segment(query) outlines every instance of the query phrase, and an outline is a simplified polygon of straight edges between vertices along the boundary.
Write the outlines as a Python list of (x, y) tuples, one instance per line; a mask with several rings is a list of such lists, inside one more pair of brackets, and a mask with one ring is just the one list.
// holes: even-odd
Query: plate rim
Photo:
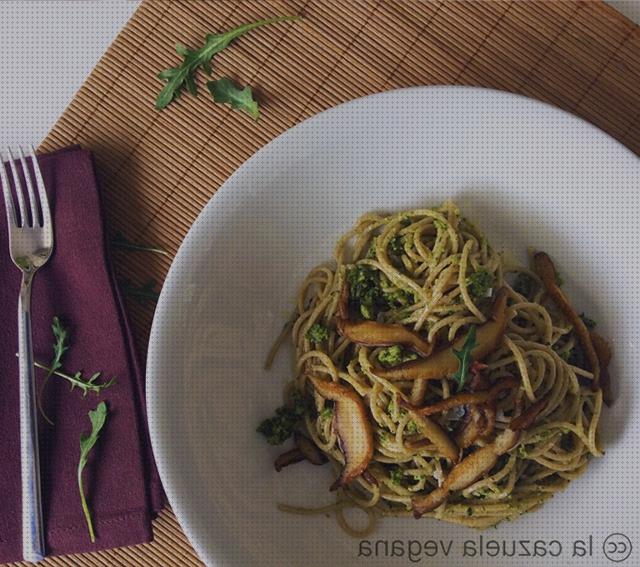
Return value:
[[(175, 273), (178, 269), (186, 250), (215, 204), (215, 197), (222, 191), (227, 191), (232, 179), (245, 169), (255, 157), (266, 151), (275, 143), (283, 138), (290, 136), (313, 121), (332, 113), (343, 112), (350, 107), (363, 104), (363, 101), (392, 97), (415, 91), (438, 91), (458, 96), (485, 97), (483, 102), (498, 98), (517, 100), (531, 108), (539, 107), (565, 116), (565, 118), (582, 125), (610, 143), (618, 151), (636, 159), (640, 157), (621, 142), (588, 120), (556, 105), (525, 95), (497, 89), (465, 85), (417, 85), (374, 93), (346, 101), (317, 113), (297, 123), (282, 132), (261, 147), (235, 169), (225, 180), (201, 209), (178, 248), (165, 278), (157, 303), (152, 322), (147, 349), (145, 380), (146, 395), (145, 399), (149, 436), (156, 466), (169, 504), (181, 528), (200, 559), (208, 565), (215, 565), (220, 561), (224, 561), (224, 557), (211, 557), (204, 543), (200, 542), (189, 530), (188, 512), (183, 508), (179, 497), (166, 481), (170, 465), (164, 461), (170, 458), (164, 456), (161, 449), (163, 442), (154, 434), (156, 424), (163, 419), (156, 411), (155, 406), (158, 402), (157, 378), (159, 364), (154, 359), (152, 345), (156, 343), (162, 331), (162, 320), (171, 300), (169, 288)], [(222, 549), (220, 555), (225, 556)]]

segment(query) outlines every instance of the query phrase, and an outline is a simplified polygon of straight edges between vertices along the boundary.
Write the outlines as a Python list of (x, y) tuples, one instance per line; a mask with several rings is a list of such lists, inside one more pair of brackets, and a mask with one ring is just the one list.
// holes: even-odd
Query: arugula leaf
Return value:
[(222, 79), (207, 82), (207, 87), (213, 96), (214, 102), (218, 103), (229, 104), (232, 108), (242, 110), (249, 114), (254, 120), (258, 120), (260, 116), (257, 102), (254, 100), (251, 87), (246, 86), (242, 89), (235, 84), (232, 80), (227, 77), (220, 78)]
[(476, 339), (476, 327), (471, 325), (461, 351), (452, 350), (454, 354), (459, 361), (460, 365), (458, 371), (453, 375), (453, 379), (458, 383), (458, 391), (461, 391), (468, 377), (469, 369), (471, 365), (471, 353), (477, 344)]
[(94, 373), (90, 378), (85, 378), (80, 371), (79, 371), (72, 375), (60, 370), (53, 370), (49, 367), (34, 360), (34, 366), (51, 373), (51, 375), (55, 375), (65, 379), (71, 384), (71, 390), (77, 387), (82, 389), (84, 397), (90, 391), (98, 394), (103, 390), (110, 387), (115, 383), (116, 379), (112, 378), (105, 382), (96, 383), (103, 373), (99, 372)]
[(47, 375), (41, 384), (38, 392), (37, 403), (38, 409), (43, 417), (52, 427), (55, 423), (47, 416), (44, 410), (42, 401), (45, 388), (50, 378), (62, 365), (62, 357), (69, 347), (67, 343), (68, 339), (68, 331), (61, 322), (58, 316), (54, 316), (52, 322), (52, 329), (55, 341), (53, 345), (54, 355), (47, 371)]
[(128, 279), (123, 279), (120, 283), (123, 294), (126, 296), (132, 297), (137, 303), (142, 305), (147, 301), (157, 302), (159, 298), (159, 293), (155, 291), (156, 281), (152, 279), (148, 280), (142, 285), (137, 285)]
[(293, 21), (299, 18), (290, 16), (280, 16), (242, 25), (228, 31), (218, 34), (209, 34), (205, 36), (205, 43), (200, 49), (192, 50), (180, 44), (176, 45), (176, 52), (183, 57), (182, 63), (176, 67), (166, 69), (158, 74), (159, 79), (167, 83), (159, 93), (155, 103), (156, 109), (163, 109), (179, 96), (185, 88), (193, 95), (197, 95), (197, 86), (195, 82), (195, 73), (201, 67), (207, 74), (211, 75), (211, 62), (214, 55), (224, 50), (233, 40), (258, 27), (284, 21)]
[(132, 250), (141, 251), (145, 251), (159, 254), (169, 256), (168, 252), (156, 246), (145, 244), (141, 244), (133, 242), (127, 239), (122, 233), (118, 232), (114, 236), (111, 242), (113, 246)]
[(101, 401), (95, 409), (88, 412), (92, 427), (90, 435), (86, 437), (82, 435), (80, 437), (80, 456), (77, 471), (77, 479), (81, 502), (82, 507), (87, 525), (91, 542), (94, 543), (96, 539), (91, 515), (86, 498), (83, 485), (82, 473), (88, 461), (89, 455), (99, 438), (99, 435), (106, 421), (107, 415), (107, 407), (104, 401)]

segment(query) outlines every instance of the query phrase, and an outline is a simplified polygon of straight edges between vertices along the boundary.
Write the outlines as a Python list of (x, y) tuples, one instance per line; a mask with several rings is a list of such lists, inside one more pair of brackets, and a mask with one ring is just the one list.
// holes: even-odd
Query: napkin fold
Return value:
[[(32, 307), (34, 355), (36, 360), (48, 365), (52, 357), (52, 319), (56, 314), (70, 330), (70, 348), (64, 356), (63, 367), (72, 372), (82, 370), (87, 376), (100, 371), (104, 379), (116, 377), (116, 383), (99, 395), (71, 389), (64, 379), (52, 375), (43, 395), (45, 412), (54, 422), (53, 427), (39, 418), (39, 436), (44, 520), (48, 555), (69, 554), (142, 543), (152, 539), (151, 520), (164, 504), (164, 496), (151, 451), (146, 422), (143, 376), (107, 252), (100, 200), (91, 153), (78, 147), (74, 147), (38, 157), (48, 193), (55, 231), (55, 250), (49, 262), (36, 274), (33, 285)], [(17, 337), (17, 307), (20, 273), (10, 260), (4, 203), (0, 202), (0, 312), (3, 320), (0, 326), (0, 563), (21, 560), (21, 501)], [(91, 544), (82, 510), (76, 477), (80, 435), (90, 432), (89, 410), (94, 409), (100, 400), (106, 400), (109, 413), (106, 424), (85, 470), (85, 488), (93, 517), (97, 540)], [(38, 385), (44, 380), (45, 372), (36, 370)]]

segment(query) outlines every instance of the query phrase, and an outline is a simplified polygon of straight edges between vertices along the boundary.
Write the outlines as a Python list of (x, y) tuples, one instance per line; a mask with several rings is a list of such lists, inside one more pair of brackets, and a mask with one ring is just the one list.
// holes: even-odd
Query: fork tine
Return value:
[(49, 204), (44, 181), (34, 148), (30, 145), (30, 156), (32, 160), (33, 168), (40, 200), (40, 207), (41, 205), (43, 227), (51, 227), (51, 220)]
[(28, 165), (21, 146), (19, 146), (18, 149), (19, 156), (27, 188), (29, 199), (31, 218), (31, 226), (35, 227), (40, 226), (40, 219), (39, 210)]
[(28, 225), (27, 224), (26, 205), (22, 186), (11, 150), (7, 148), (14, 184), (16, 195), (17, 197), (20, 215), (20, 222), (19, 226), (23, 227)]
[(6, 171), (5, 165), (0, 152), (0, 182), (2, 186), (6, 211), (7, 221), (9, 228), (13, 225), (17, 227), (17, 221), (15, 213), (14, 205), (8, 178)]

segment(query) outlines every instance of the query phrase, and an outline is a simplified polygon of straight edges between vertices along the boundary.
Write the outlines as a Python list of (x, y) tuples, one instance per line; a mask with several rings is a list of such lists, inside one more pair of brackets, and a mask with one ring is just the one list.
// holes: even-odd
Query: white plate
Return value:
[[(496, 245), (522, 257), (529, 244), (552, 253), (576, 304), (599, 322), (602, 333), (612, 340), (615, 350), (613, 376), (620, 394), (614, 408), (605, 412), (602, 427), (607, 456), (592, 462), (587, 473), (538, 511), (483, 533), (484, 544), (492, 538), (523, 554), (537, 540), (544, 541), (548, 564), (607, 565), (606, 553), (619, 560), (625, 553), (622, 536), (606, 537), (619, 532), (637, 544), (639, 498), (637, 458), (640, 423), (635, 407), (638, 401), (640, 275), (638, 245), (640, 165), (637, 157), (598, 129), (569, 114), (530, 99), (494, 91), (461, 87), (428, 87), (394, 91), (359, 99), (321, 114), (293, 128), (260, 150), (225, 183), (195, 222), (173, 264), (159, 300), (150, 341), (147, 382), (149, 417), (154, 450), (168, 498), (191, 542), (206, 564), (238, 566), (447, 565), (531, 565), (531, 557), (492, 558), (493, 543), (480, 554), (480, 532), (431, 520), (384, 519), (367, 547), (343, 533), (333, 518), (290, 516), (276, 510), (276, 502), (306, 505), (332, 502), (328, 469), (301, 463), (276, 474), (271, 463), (281, 449), (268, 446), (254, 428), (281, 403), (281, 386), (291, 377), (289, 353), (282, 353), (271, 373), (262, 369), (265, 354), (291, 310), (297, 286), (311, 267), (331, 258), (334, 242), (363, 212), (433, 205), (452, 197)], [(584, 540), (592, 555), (573, 557), (575, 540)], [(438, 543), (438, 555), (429, 559), (430, 539), (450, 547), (447, 557)], [(464, 541), (471, 540), (477, 556), (465, 558)], [(627, 564), (638, 564), (640, 552), (636, 549)]]

